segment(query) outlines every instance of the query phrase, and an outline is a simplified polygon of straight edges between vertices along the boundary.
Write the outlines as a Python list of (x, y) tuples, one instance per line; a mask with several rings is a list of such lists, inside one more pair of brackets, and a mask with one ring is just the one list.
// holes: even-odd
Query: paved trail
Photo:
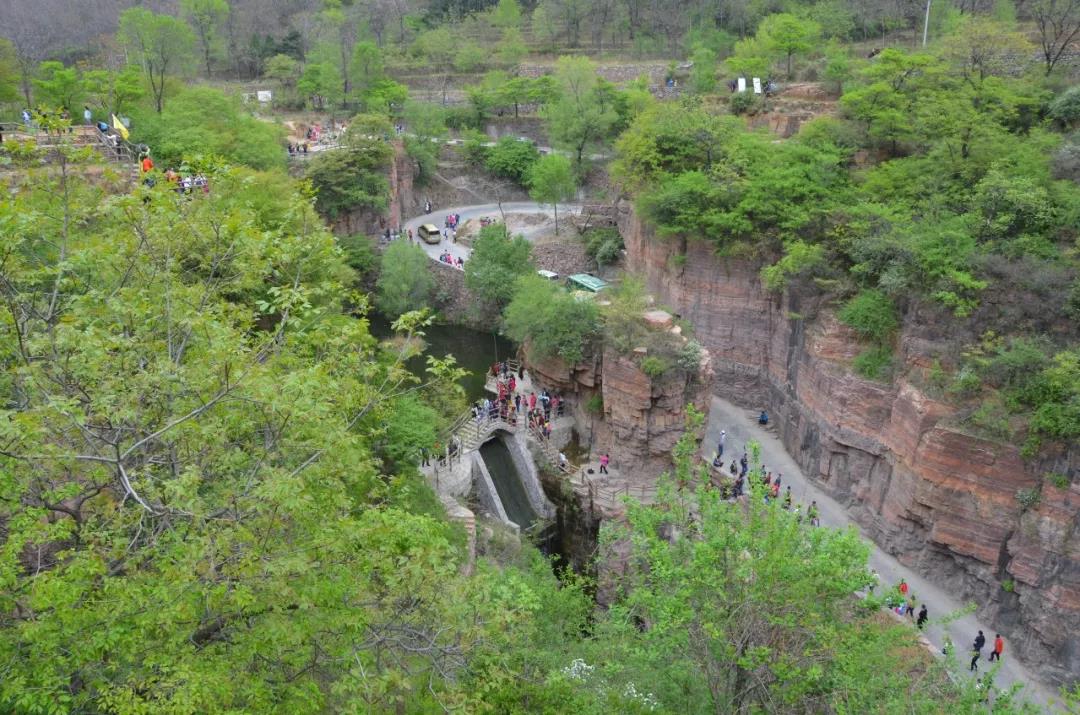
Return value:
[[(497, 220), (501, 218), (498, 204), (491, 203), (467, 206), (444, 208), (406, 220), (402, 228), (406, 235), (409, 229), (413, 229), (414, 241), (417, 240), (417, 229), (421, 224), (430, 223), (442, 229), (447, 215), (453, 213), (460, 214), (462, 222), (487, 215)], [(420, 245), (431, 258), (436, 261), (444, 251), (449, 251), (454, 258), (461, 257), (467, 261), (472, 250), (461, 244), (445, 239), (437, 244), (429, 244), (420, 240)], [(539, 214), (547, 216), (554, 216), (552, 205), (543, 205), (532, 202), (503, 202), (502, 211), (507, 214)], [(580, 205), (564, 204), (557, 207), (561, 231), (565, 218), (568, 227), (570, 217), (580, 209)], [(546, 226), (537, 227), (516, 232), (531, 241), (537, 233), (548, 230)]]
[[(720, 431), (726, 429), (725, 462), (729, 465), (732, 458), (739, 459), (748, 440), (760, 442), (763, 463), (770, 472), (783, 474), (782, 484), (791, 486), (794, 500), (806, 506), (813, 500), (817, 500), (822, 524), (837, 527), (855, 524), (842, 506), (808, 481), (775, 434), (757, 424), (757, 412), (747, 411), (715, 396), (711, 404), (703, 450), (709, 456), (715, 453)], [(926, 635), (940, 653), (946, 633), (954, 645), (959, 660), (966, 664), (970, 658), (972, 643), (978, 630), (982, 629), (987, 639), (979, 665), (980, 673), (985, 674), (996, 664), (987, 663), (995, 634), (993, 627), (978, 620), (974, 614), (965, 615), (945, 627), (935, 622), (936, 618), (959, 610), (964, 604), (925, 577), (909, 570), (874, 544), (869, 560), (870, 566), (880, 574), (882, 587), (886, 588), (898, 584), (901, 578), (906, 580), (919, 604), (926, 602), (931, 620), (926, 629)], [(1004, 657), (995, 680), (996, 687), (1007, 687), (1016, 682), (1024, 684), (1024, 695), (1035, 702), (1046, 707), (1058, 699), (1056, 690), (1040, 682), (1011, 653), (1006, 639)]]

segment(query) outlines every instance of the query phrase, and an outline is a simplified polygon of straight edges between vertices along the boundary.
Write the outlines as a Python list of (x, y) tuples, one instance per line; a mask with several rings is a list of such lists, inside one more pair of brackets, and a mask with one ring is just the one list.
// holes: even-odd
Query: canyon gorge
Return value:
[(1061, 683), (1080, 676), (1080, 645), (1073, 636), (1080, 631), (1080, 484), (1074, 479), (1063, 487), (1044, 478), (1050, 473), (1075, 475), (1080, 466), (1080, 445), (1059, 445), (1027, 460), (1016, 443), (1000, 443), (966, 427), (953, 407), (919, 378), (944, 353), (958, 350), (954, 324), (932, 309), (916, 306), (909, 309), (896, 345), (898, 369), (889, 383), (862, 378), (851, 369), (851, 361), (863, 348), (856, 334), (838, 321), (828, 300), (812, 286), (790, 286), (782, 293), (766, 292), (759, 275), (761, 262), (717, 256), (705, 241), (661, 239), (625, 201), (619, 208), (619, 226), (626, 245), (626, 270), (641, 275), (657, 301), (694, 326), (694, 336), (710, 354), (713, 393), (748, 409), (767, 409), (788, 452), (811, 480), (845, 506), (867, 536), (902, 563), (977, 606), (977, 614), (1006, 635), (1016, 651), (1046, 680)]

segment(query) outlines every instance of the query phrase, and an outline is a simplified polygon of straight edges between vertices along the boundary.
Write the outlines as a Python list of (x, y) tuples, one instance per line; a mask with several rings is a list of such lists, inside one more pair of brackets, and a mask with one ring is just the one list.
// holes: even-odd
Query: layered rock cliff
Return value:
[(594, 454), (611, 452), (613, 466), (629, 484), (645, 478), (651, 480), (671, 467), (671, 452), (684, 430), (687, 405), (692, 404), (702, 413), (707, 413), (713, 373), (708, 356), (704, 354), (696, 372), (675, 368), (660, 376), (652, 377), (644, 372), (635, 356), (623, 355), (608, 346), (586, 363), (571, 366), (557, 359), (538, 360), (526, 354), (526, 361), (537, 383), (568, 397), (577, 425), (589, 425), (589, 440)]
[[(864, 379), (850, 370), (850, 361), (863, 347), (815, 295), (769, 294), (761, 287), (758, 264), (716, 257), (707, 243), (659, 240), (627, 205), (620, 207), (620, 228), (626, 245), (628, 270), (643, 275), (651, 292), (694, 326), (695, 336), (711, 354), (715, 394), (751, 409), (769, 408), (786, 448), (807, 474), (845, 506), (870, 538), (905, 564), (978, 605), (979, 613), (1010, 639), (1011, 646), (1052, 682), (1075, 681), (1080, 671), (1080, 533), (1080, 446), (1065, 447), (1040, 461), (1025, 461), (1016, 444), (999, 444), (957, 428), (952, 406), (933, 398), (904, 373), (889, 384)], [(930, 364), (941, 329), (928, 317), (915, 314), (905, 323), (898, 352), (905, 366)], [(1069, 488), (1057, 488), (1042, 478), (1049, 469), (1074, 476)], [(1042, 494), (1035, 505), (1017, 498), (1025, 491)]]

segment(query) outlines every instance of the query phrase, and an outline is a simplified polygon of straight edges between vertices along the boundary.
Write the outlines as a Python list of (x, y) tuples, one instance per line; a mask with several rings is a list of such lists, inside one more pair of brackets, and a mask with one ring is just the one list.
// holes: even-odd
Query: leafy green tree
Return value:
[(528, 54), (528, 47), (525, 43), (521, 30), (515, 27), (510, 27), (503, 30), (502, 37), (496, 49), (499, 61), (505, 65), (512, 67), (517, 66)]
[(413, 101), (405, 101), (402, 116), (408, 130), (404, 140), (406, 151), (416, 163), (418, 172), (416, 178), (417, 182), (422, 184), (428, 181), (435, 173), (439, 152), (447, 132), (446, 125), (446, 112), (441, 106), (429, 103)]
[(430, 260), (422, 248), (407, 241), (393, 241), (383, 253), (380, 273), (376, 285), (376, 304), (383, 313), (394, 318), (410, 311), (427, 307), (435, 281), (429, 271)]
[(364, 95), (365, 110), (372, 112), (382, 112), (388, 116), (403, 107), (408, 97), (408, 86), (387, 78), (383, 78), (375, 83)]
[(137, 115), (131, 139), (152, 146), (157, 161), (164, 166), (178, 167), (187, 159), (217, 157), (231, 163), (237, 163), (260, 169), (284, 167), (285, 155), (282, 149), (282, 131), (280, 127), (254, 118), (237, 98), (210, 87), (193, 86), (183, 90), (173, 98), (166, 110), (159, 114)]
[(577, 183), (570, 160), (562, 155), (550, 154), (540, 158), (533, 166), (529, 178), (530, 196), (539, 203), (550, 204), (554, 207), (555, 221), (555, 232), (558, 236), (558, 221), (557, 206), (573, 197), (577, 189)]
[(471, 256), (465, 265), (465, 282), (468, 289), (497, 312), (509, 302), (515, 291), (517, 278), (532, 273), (535, 269), (531, 256), (531, 245), (523, 236), (510, 237), (504, 224), (493, 224), (482, 228), (475, 242)]
[(333, 221), (357, 210), (385, 210), (389, 200), (388, 170), (393, 154), (392, 147), (381, 138), (390, 131), (387, 119), (374, 115), (357, 115), (350, 123), (349, 131), (342, 149), (330, 152), (323, 152), (311, 159), (307, 176), (316, 192), (315, 204), (320, 213)]
[(534, 166), (540, 158), (539, 151), (532, 142), (519, 141), (516, 137), (504, 136), (498, 140), (494, 146), (488, 149), (485, 167), (495, 175), (510, 179), (520, 184), (524, 185), (528, 183)]
[(351, 60), (349, 66), (349, 72), (353, 90), (357, 95), (362, 97), (374, 88), (378, 82), (384, 79), (385, 75), (382, 51), (374, 42), (366, 41), (361, 41), (354, 44)]
[[(517, 624), (474, 619), (458, 610), (471, 585), (486, 592), (484, 609), (511, 607), (522, 620), (541, 610), (522, 606), (552, 588), (518, 575), (512, 599), (499, 597), (494, 579), (461, 577), (457, 531), (414, 495), (429, 492), (410, 464), (394, 472), (379, 455), (397, 450), (407, 462), (412, 437), (387, 434), (404, 389), (433, 405), (460, 374), (449, 361), (434, 360), (420, 383), (343, 306), (349, 272), (301, 190), (286, 177), (235, 169), (211, 175), (214, 191), (185, 200), (161, 184), (144, 195), (108, 195), (96, 186), (59, 175), (27, 176), (19, 193), (0, 205), (0, 243), (14, 249), (0, 272), (23, 320), (0, 315), (0, 388), (6, 408), (0, 466), (5, 547), (0, 555), (0, 606), (5, 614), (0, 641), (0, 709), (15, 712), (194, 712), (261, 711), (284, 706), (298, 713), (395, 708), (401, 696), (423, 709), (429, 673), (458, 671), (489, 637), (521, 637)], [(410, 343), (422, 328), (414, 316), (398, 323)], [(26, 562), (27, 544), (48, 558)], [(33, 232), (15, 227), (16, 216), (32, 222)], [(412, 410), (413, 419), (431, 420), (429, 411)]]
[(772, 63), (771, 58), (774, 51), (765, 43), (764, 39), (759, 36), (742, 39), (735, 43), (734, 51), (725, 61), (725, 66), (730, 73), (738, 77), (765, 77), (769, 75)]
[(103, 70), (89, 70), (83, 74), (84, 89), (91, 106), (99, 108), (106, 115), (123, 113), (130, 110), (145, 94), (145, 86), (138, 67), (130, 65), (119, 71)]
[(478, 69), (483, 66), (490, 56), (490, 51), (485, 49), (478, 44), (473, 42), (462, 42), (459, 43), (453, 59), (453, 68), (460, 72), (467, 73), (475, 72)]
[(789, 80), (793, 77), (791, 63), (793, 55), (806, 53), (813, 48), (820, 38), (821, 28), (819, 24), (811, 20), (803, 19), (787, 13), (778, 13), (767, 16), (758, 27), (757, 37), (761, 39), (765, 46), (786, 60), (786, 75)]
[(508, 336), (527, 346), (531, 354), (540, 359), (557, 357), (572, 365), (579, 362), (587, 355), (600, 330), (597, 307), (592, 301), (576, 299), (572, 294), (533, 274), (521, 277), (515, 286), (514, 295), (504, 313), (504, 320)]
[(265, 65), (264, 76), (277, 81), (285, 88), (291, 88), (295, 86), (300, 76), (300, 69), (299, 62), (291, 56), (283, 54), (277, 54), (270, 58)]
[(40, 104), (50, 108), (64, 108), (74, 113), (77, 109), (84, 92), (83, 82), (77, 69), (65, 67), (61, 62), (53, 61), (45, 61), (38, 68), (38, 78), (33, 81)]
[(489, 15), (490, 22), (496, 27), (504, 29), (508, 29), (512, 28), (519, 29), (522, 23), (522, 12), (521, 7), (517, 0), (499, 0), (495, 7), (490, 10)]
[(189, 27), (181, 21), (169, 15), (154, 13), (142, 7), (132, 7), (120, 14), (118, 36), (135, 61), (141, 65), (150, 86), (158, 114), (163, 110), (167, 76), (182, 72), (190, 59), (195, 39)]
[(19, 98), (19, 86), (21, 72), (19, 68), (18, 57), (14, 44), (5, 38), (0, 38), (0, 104), (15, 101)]
[(544, 106), (542, 113), (550, 136), (557, 146), (568, 149), (573, 154), (577, 169), (582, 169), (588, 148), (608, 138), (618, 119), (614, 106), (605, 102), (600, 90), (600, 83), (594, 64), (585, 57), (560, 57), (556, 65), (555, 79), (559, 92), (558, 97)]
[(321, 110), (338, 102), (343, 98), (343, 88), (339, 75), (332, 65), (325, 63), (308, 63), (296, 85), (302, 95), (310, 99), (313, 108)]
[(180, 7), (181, 14), (192, 28), (198, 41), (208, 77), (212, 75), (211, 60), (221, 41), (221, 30), (230, 12), (230, 8), (227, 0), (181, 0)]
[(690, 83), (694, 93), (705, 94), (715, 91), (717, 83), (716, 74), (716, 64), (717, 60), (716, 53), (706, 45), (699, 45), (694, 48), (691, 58), (693, 63), (690, 78)]

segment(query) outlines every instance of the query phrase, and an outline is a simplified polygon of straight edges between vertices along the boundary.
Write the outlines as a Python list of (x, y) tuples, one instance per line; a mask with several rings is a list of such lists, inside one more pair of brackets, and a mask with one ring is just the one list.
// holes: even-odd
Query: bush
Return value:
[(733, 114), (737, 115), (748, 114), (753, 114), (757, 112), (760, 104), (754, 95), (748, 91), (744, 92), (737, 92), (731, 95), (729, 99), (729, 111)]
[(663, 360), (654, 356), (648, 356), (641, 361), (640, 368), (646, 375), (652, 378), (656, 378), (660, 377), (669, 369), (669, 365)]
[(540, 359), (557, 357), (571, 364), (579, 362), (584, 358), (599, 330), (597, 306), (590, 300), (578, 300), (571, 294), (536, 275), (527, 275), (518, 280), (514, 296), (505, 311), (504, 317), (507, 333), (511, 338), (521, 343), (528, 343), (531, 351)]
[(897, 311), (890, 298), (879, 290), (864, 290), (846, 303), (838, 315), (841, 321), (851, 327), (863, 337), (881, 343), (890, 339), (899, 326)]
[(604, 406), (602, 395), (597, 393), (589, 397), (585, 404), (585, 410), (593, 414), (599, 414), (603, 412)]
[(622, 237), (616, 228), (591, 228), (584, 233), (582, 237), (587, 255), (594, 259), (598, 266), (608, 265), (617, 261), (624, 246)]
[(700, 343), (694, 340), (689, 340), (678, 352), (676, 359), (678, 366), (682, 369), (692, 373), (696, 373), (700, 365), (702, 355), (704, 351)]
[(1055, 487), (1059, 489), (1068, 489), (1070, 485), (1070, 480), (1068, 476), (1064, 474), (1051, 472), (1046, 475), (1046, 479)]
[(853, 368), (860, 375), (868, 379), (883, 381), (887, 381), (891, 376), (893, 364), (893, 358), (892, 351), (885, 347), (875, 347), (866, 350), (859, 354), (853, 361)]
[(497, 176), (510, 179), (520, 184), (525, 185), (534, 165), (540, 158), (539, 151), (532, 142), (521, 141), (513, 137), (502, 137), (494, 146), (489, 149), (485, 163), (486, 168)]
[(1068, 128), (1080, 123), (1080, 86), (1074, 86), (1061, 94), (1050, 103), (1047, 114), (1061, 125)]
[(1039, 489), (1022, 489), (1017, 491), (1016, 496), (1017, 500), (1020, 504), (1023, 510), (1028, 510), (1037, 506), (1040, 500), (1041, 495)]

